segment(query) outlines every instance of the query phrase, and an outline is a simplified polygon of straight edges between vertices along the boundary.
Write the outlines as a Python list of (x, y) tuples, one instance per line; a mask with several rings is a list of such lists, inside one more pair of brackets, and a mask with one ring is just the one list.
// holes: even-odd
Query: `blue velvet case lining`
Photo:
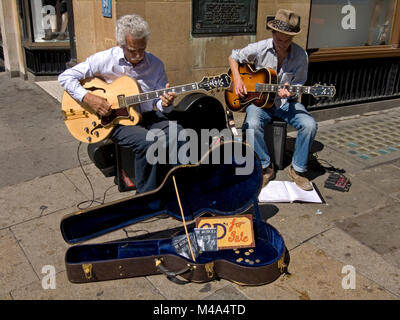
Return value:
[[(159, 239), (161, 240), (125, 241), (101, 244), (83, 245), (79, 245), (69, 248), (66, 255), (66, 262), (70, 264), (92, 263), (131, 258), (158, 256), (163, 255), (170, 254), (178, 256), (192, 263), (193, 261), (177, 254), (174, 249), (171, 243), (171, 239)], [(245, 257), (244, 252), (250, 249), (244, 248), (236, 250), (229, 249), (216, 251), (204, 252), (199, 255), (196, 259), (196, 263), (206, 263), (217, 260), (224, 260), (241, 265), (250, 265), (244, 260), (248, 258), (254, 261), (259, 260), (255, 266), (262, 266), (271, 264), (281, 257), (285, 249), (284, 241), (278, 231), (266, 222), (255, 222), (255, 231), (256, 245), (251, 255)], [(242, 261), (238, 262), (239, 257), (243, 257)], [(261, 227), (263, 232), (259, 232)]]

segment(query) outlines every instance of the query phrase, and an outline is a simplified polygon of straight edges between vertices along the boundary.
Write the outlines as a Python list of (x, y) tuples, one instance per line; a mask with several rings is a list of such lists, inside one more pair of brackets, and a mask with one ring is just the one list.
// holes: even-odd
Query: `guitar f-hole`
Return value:
[(104, 94), (105, 92), (106, 94), (106, 90), (103, 88), (93, 86), (85, 89), (92, 92), (98, 90), (102, 90)]

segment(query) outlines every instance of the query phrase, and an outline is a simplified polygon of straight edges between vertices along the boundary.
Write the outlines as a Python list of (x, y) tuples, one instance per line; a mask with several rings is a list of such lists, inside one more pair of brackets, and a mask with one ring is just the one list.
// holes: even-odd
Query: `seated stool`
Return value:
[(276, 169), (282, 170), (284, 167), (284, 156), (286, 145), (287, 124), (285, 121), (278, 119), (273, 119), (269, 124), (265, 126), (264, 131), (264, 138), (268, 148), (272, 162), (273, 162)]
[(87, 149), (89, 157), (98, 169), (102, 172), (105, 177), (115, 176), (114, 182), (118, 185), (118, 190), (122, 192), (136, 189), (134, 177), (134, 168), (135, 158), (130, 149), (122, 147), (116, 144), (110, 139), (106, 139), (97, 143), (89, 144)]
[(277, 118), (273, 118), (271, 122), (264, 127), (264, 139), (268, 149), (272, 163), (274, 164), (275, 169), (283, 170), (284, 166), (284, 155), (286, 147), (287, 123), (282, 120)]

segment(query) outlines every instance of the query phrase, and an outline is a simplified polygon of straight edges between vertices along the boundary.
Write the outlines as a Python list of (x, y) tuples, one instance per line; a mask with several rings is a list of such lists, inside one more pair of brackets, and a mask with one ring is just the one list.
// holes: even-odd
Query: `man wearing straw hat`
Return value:
[[(306, 51), (292, 41), (295, 36), (300, 33), (300, 16), (290, 10), (279, 9), (273, 21), (268, 22), (268, 26), (272, 31), (272, 37), (258, 42), (252, 43), (241, 49), (232, 50), (229, 62), (235, 84), (234, 91), (240, 97), (244, 97), (247, 93), (247, 89), (239, 73), (239, 63), (252, 63), (256, 69), (269, 68), (276, 70), (279, 83), (287, 85), (302, 85), (307, 81), (308, 57)], [(289, 92), (286, 88), (281, 88), (276, 96), (273, 108), (260, 108), (251, 103), (246, 110), (246, 119), (242, 129), (254, 129), (254, 148), (261, 161), (263, 169), (263, 187), (275, 177), (275, 172), (264, 137), (264, 127), (274, 118), (282, 119), (298, 130), (294, 152), (291, 165), (289, 169), (289, 178), (304, 190), (312, 190), (313, 186), (305, 175), (307, 169), (308, 155), (317, 131), (317, 123), (301, 103), (297, 101), (297, 95)]]

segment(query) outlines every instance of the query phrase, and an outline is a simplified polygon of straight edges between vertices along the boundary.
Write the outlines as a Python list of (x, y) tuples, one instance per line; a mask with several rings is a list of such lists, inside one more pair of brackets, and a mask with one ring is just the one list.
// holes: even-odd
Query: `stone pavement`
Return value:
[[(64, 256), (69, 245), (63, 241), (59, 228), (62, 217), (78, 210), (77, 204), (92, 199), (92, 191), (77, 161), (77, 143), (65, 129), (61, 119), (59, 100), (62, 92), (56, 82), (36, 83), (7, 78), (4, 74), (0, 74), (1, 133), (0, 226), (0, 300), (87, 299), (178, 300), (184, 299), (207, 300), (264, 300), (287, 299), (291, 300), (326, 299), (330, 300), (377, 299), (400, 299), (400, 144), (398, 140), (400, 107), (379, 112), (320, 122), (311, 167), (313, 180), (326, 202), (322, 204), (292, 203), (264, 204), (260, 206), (262, 217), (280, 231), (290, 252), (291, 260), (289, 267), (290, 276), (281, 277), (271, 284), (253, 287), (243, 287), (225, 280), (201, 284), (175, 285), (162, 275), (85, 284), (72, 284), (67, 279), (64, 261)], [(111, 178), (107, 178), (87, 159), (86, 146), (82, 146), (79, 153), (83, 162), (83, 167), (93, 186), (96, 200), (108, 202), (134, 194), (134, 192), (119, 193)], [(180, 222), (167, 218), (149, 220), (89, 241), (89, 243), (103, 242), (181, 226)], [(344, 170), (353, 183), (349, 191), (345, 193), (324, 188), (323, 184), (328, 175), (325, 169), (331, 166)], [(343, 266), (353, 266), (356, 273), (355, 289), (344, 289), (341, 284), (347, 273), (342, 273)], [(43, 267), (49, 265), (56, 270), (56, 289), (42, 288), (42, 279), (48, 274)], [(289, 160), (295, 132), (289, 132), (287, 142), (288, 149), (285, 160)], [(278, 172), (276, 180), (287, 180), (287, 168)]]

